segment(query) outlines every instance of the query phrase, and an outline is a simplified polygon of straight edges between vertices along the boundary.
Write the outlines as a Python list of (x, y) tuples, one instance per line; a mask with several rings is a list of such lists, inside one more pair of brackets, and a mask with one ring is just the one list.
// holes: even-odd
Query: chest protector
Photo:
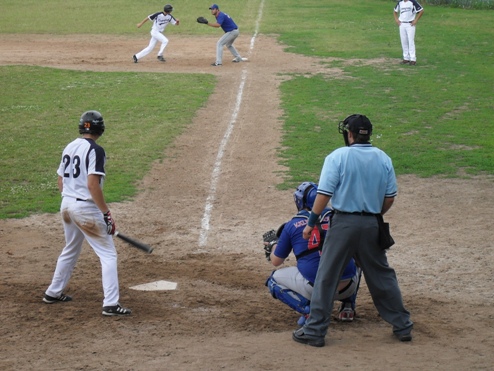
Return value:
[[(329, 210), (322, 214), (321, 214), (316, 224), (314, 229), (312, 230), (308, 245), (308, 249), (295, 256), (297, 260), (312, 253), (321, 251), (323, 246), (325, 236), (330, 226), (332, 215), (333, 217), (333, 210)], [(296, 217), (308, 219), (308, 216), (300, 215)]]

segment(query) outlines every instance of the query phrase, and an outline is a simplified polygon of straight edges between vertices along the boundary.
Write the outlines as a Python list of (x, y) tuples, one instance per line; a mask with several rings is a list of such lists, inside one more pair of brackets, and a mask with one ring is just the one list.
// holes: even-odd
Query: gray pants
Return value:
[(230, 51), (235, 58), (241, 58), (241, 56), (233, 45), (233, 43), (239, 35), (239, 29), (227, 32), (219, 39), (217, 43), (216, 54), (216, 64), (222, 64), (223, 52), (223, 47), (226, 46)]
[(356, 257), (363, 271), (367, 285), (375, 306), (382, 318), (393, 326), (393, 333), (398, 334), (408, 333), (413, 328), (413, 323), (410, 319), (410, 313), (405, 309), (395, 272), (388, 264), (386, 254), (378, 245), (378, 226), (377, 219), (372, 216), (337, 214), (333, 217), (331, 225), (323, 245), (323, 251), (312, 294), (310, 315), (304, 326), (304, 333), (310, 336), (319, 337), (325, 337), (329, 325), (333, 308), (333, 296), (327, 293), (335, 293), (339, 278), (352, 256)]

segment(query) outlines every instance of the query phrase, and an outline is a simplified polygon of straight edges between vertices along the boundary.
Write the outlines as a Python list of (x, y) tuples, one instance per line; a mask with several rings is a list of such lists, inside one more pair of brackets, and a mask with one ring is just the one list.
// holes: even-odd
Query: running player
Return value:
[(152, 14), (143, 19), (137, 26), (139, 28), (146, 22), (149, 20), (153, 21), (153, 25), (151, 31), (151, 39), (149, 45), (141, 51), (133, 56), (134, 63), (138, 63), (138, 60), (149, 54), (155, 47), (158, 41), (162, 43), (157, 56), (158, 61), (164, 62), (166, 61), (163, 54), (169, 40), (165, 37), (163, 33), (167, 25), (170, 23), (179, 26), (180, 21), (172, 16), (171, 13), (173, 9), (172, 5), (168, 4), (164, 6), (164, 11)]
[(47, 304), (72, 301), (71, 297), (62, 293), (67, 285), (82, 249), (82, 244), (85, 238), (99, 258), (102, 268), (102, 280), (104, 296), (102, 314), (107, 316), (126, 315), (131, 314), (131, 310), (123, 307), (119, 304), (119, 286), (117, 268), (117, 254), (112, 237), (115, 231), (115, 224), (103, 194), (102, 188), (105, 175), (105, 164), (106, 158), (104, 149), (96, 143), (105, 130), (104, 119), (98, 111), (88, 111), (82, 114), (79, 123), (79, 132), (83, 136), (69, 143), (63, 151), (61, 162), (58, 169), (58, 186), (63, 198), (60, 209), (63, 222), (66, 244), (59, 256), (51, 284), (46, 291), (43, 300)]

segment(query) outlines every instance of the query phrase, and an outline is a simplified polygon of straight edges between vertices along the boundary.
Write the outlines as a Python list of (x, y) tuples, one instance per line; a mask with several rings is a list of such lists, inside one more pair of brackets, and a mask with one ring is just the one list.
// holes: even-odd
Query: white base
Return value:
[(130, 289), (142, 291), (158, 291), (171, 290), (175, 290), (177, 286), (177, 284), (178, 283), (161, 280), (157, 281), (130, 287)]

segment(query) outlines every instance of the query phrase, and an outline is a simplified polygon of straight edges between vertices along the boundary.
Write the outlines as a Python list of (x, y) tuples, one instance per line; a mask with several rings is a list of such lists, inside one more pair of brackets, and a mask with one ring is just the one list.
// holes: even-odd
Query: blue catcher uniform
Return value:
[[(311, 288), (315, 279), (320, 259), (320, 253), (326, 233), (329, 227), (330, 219), (332, 215), (332, 209), (328, 208), (324, 210), (321, 225), (321, 230), (315, 228), (309, 241), (303, 239), (302, 233), (307, 223), (309, 212), (305, 210), (300, 211), (290, 221), (286, 223), (280, 236), (274, 254), (281, 258), (286, 259), (292, 251), (297, 260), (297, 269)], [(356, 275), (356, 267), (353, 258), (343, 272), (341, 279), (343, 280), (350, 279)], [(310, 299), (311, 291), (302, 289), (300, 293), (308, 299)]]
[[(297, 260), (297, 266), (281, 268), (273, 272), (266, 283), (273, 297), (281, 301), (303, 315), (307, 315), (310, 311), (310, 301), (320, 259), (322, 246), (333, 215), (333, 209), (326, 208), (321, 215), (319, 226), (312, 231), (311, 237), (308, 241), (303, 238), (303, 230), (307, 224), (310, 213), (305, 209), (301, 210), (288, 222), (281, 226), (278, 231), (279, 239), (273, 254), (284, 261), (292, 251)], [(345, 284), (335, 295), (335, 300), (349, 303), (354, 310), (355, 302), (360, 276), (360, 270), (356, 265), (352, 258), (345, 268), (339, 282)], [(302, 316), (298, 323), (305, 321), (305, 316)]]

